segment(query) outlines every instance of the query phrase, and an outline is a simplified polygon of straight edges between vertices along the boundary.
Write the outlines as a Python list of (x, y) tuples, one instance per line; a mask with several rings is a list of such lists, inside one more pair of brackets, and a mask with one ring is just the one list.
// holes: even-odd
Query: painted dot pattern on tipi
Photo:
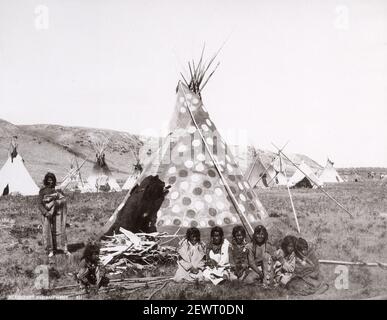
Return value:
[[(171, 186), (169, 193), (166, 197), (158, 213), (157, 226), (196, 227), (202, 228), (206, 227), (221, 226), (240, 223), (239, 215), (227, 190), (203, 142), (203, 137), (218, 164), (223, 176), (238, 204), (240, 210), (250, 223), (255, 223), (262, 219), (266, 214), (265, 210), (249, 184), (244, 178), (232, 155), (229, 151), (225, 142), (221, 137), (199, 97), (191, 92), (186, 86), (180, 83), (174, 116), (170, 124), (170, 134), (161, 149), (160, 165), (149, 172), (144, 172), (143, 177), (152, 174), (158, 174), (160, 179)], [(201, 130), (202, 137), (197, 130)], [(191, 119), (193, 115), (195, 122)]]

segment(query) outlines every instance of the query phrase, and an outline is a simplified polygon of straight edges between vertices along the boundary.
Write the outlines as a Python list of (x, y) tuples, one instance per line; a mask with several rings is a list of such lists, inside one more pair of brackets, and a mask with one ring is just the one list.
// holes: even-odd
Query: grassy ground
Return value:
[[(386, 242), (387, 238), (387, 187), (373, 181), (358, 183), (346, 183), (338, 185), (326, 186), (326, 190), (349, 210), (353, 214), (353, 218), (339, 208), (323, 194), (316, 190), (293, 190), (292, 194), (303, 237), (315, 244), (319, 258), (352, 261), (378, 261), (387, 262)], [(37, 197), (1, 197), (0, 205), (0, 297), (4, 298), (10, 295), (33, 295), (42, 294), (41, 290), (35, 290), (36, 266), (49, 264), (41, 246), (40, 216), (36, 205)], [(50, 272), (50, 278), (54, 286), (62, 286), (75, 283), (70, 273), (75, 272), (80, 258), (82, 245), (87, 239), (96, 235), (125, 195), (125, 192), (106, 194), (69, 194), (69, 220), (68, 237), (73, 253), (71, 259), (58, 254)], [(208, 284), (182, 284), (168, 283), (164, 288), (154, 295), (155, 299), (282, 299), (301, 297), (288, 297), (285, 291), (264, 289), (254, 286), (242, 286), (238, 283), (234, 282), (214, 287)], [(337, 276), (334, 265), (322, 265), (321, 269), (325, 280), (329, 285), (329, 289), (323, 295), (308, 297), (315, 299), (338, 299), (366, 298), (387, 293), (387, 271), (376, 267), (349, 267), (349, 289), (338, 290), (334, 286)], [(296, 229), (289, 199), (286, 189), (257, 190), (257, 193), (270, 215), (267, 221), (270, 231), (270, 241), (274, 244), (285, 234), (296, 234)], [(130, 293), (124, 290), (92, 295), (91, 299), (144, 299), (154, 291), (154, 286)], [(135, 275), (136, 276), (174, 275), (175, 266), (163, 266), (154, 271)]]

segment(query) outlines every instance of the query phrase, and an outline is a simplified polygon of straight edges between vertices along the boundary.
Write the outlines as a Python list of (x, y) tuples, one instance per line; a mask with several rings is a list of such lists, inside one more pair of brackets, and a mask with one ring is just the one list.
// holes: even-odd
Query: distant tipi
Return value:
[(267, 168), (262, 162), (259, 156), (260, 155), (257, 155), (254, 160), (250, 167), (248, 169), (246, 173), (245, 178), (253, 188), (256, 187), (266, 188), (269, 187), (270, 173), (268, 171), (274, 170), (271, 168)]
[(105, 151), (108, 146), (108, 141), (103, 142), (99, 141), (94, 144), (96, 155), (96, 161), (93, 167), (91, 175), (87, 179), (87, 183), (82, 192), (102, 192), (121, 191), (121, 189), (108, 166), (105, 159)]
[(340, 177), (340, 176), (334, 167), (333, 168), (334, 163), (328, 159), (325, 167), (319, 176), (320, 181), (323, 183), (340, 183), (345, 181)]
[(81, 172), (81, 168), (86, 159), (80, 166), (76, 157), (75, 157), (71, 159), (70, 163), (70, 167), (67, 174), (66, 175), (62, 181), (59, 187), (61, 189), (68, 189), (66, 190), (77, 192), (77, 191), (82, 192), (85, 187), (85, 184), (82, 179)]
[(288, 186), (294, 188), (314, 188), (321, 187), (323, 186), (323, 182), (318, 178), (310, 167), (303, 161), (302, 161), (291, 178), (289, 179)]
[(249, 168), (246, 173), (245, 178), (253, 188), (255, 187), (259, 187), (263, 188), (279, 186), (286, 186), (287, 182), (287, 179), (285, 174), (283, 168), (282, 160), (280, 158), (276, 159), (268, 165), (264, 165), (258, 154), (254, 161)]
[(16, 142), (12, 141), (11, 143), (11, 147), (9, 156), (6, 162), (0, 171), (0, 196), (4, 195), (13, 194), (20, 194), (25, 196), (32, 195), (36, 195), (39, 193), (39, 189), (24, 165), (24, 161), (20, 155), (17, 150), (17, 146)]
[[(157, 231), (165, 231), (171, 234), (184, 235), (188, 227), (198, 227), (204, 232), (203, 237), (208, 236), (209, 232), (204, 230), (219, 226), (225, 230), (225, 234), (230, 234), (232, 227), (238, 224), (243, 224), (248, 232), (251, 232), (254, 225), (261, 224), (267, 213), (248, 182), (244, 178), (234, 158), (203, 105), (200, 93), (205, 83), (203, 70), (209, 69), (200, 62), (192, 73), (191, 82), (179, 83), (177, 89), (177, 99), (174, 114), (170, 123), (169, 133), (159, 151), (152, 160), (145, 168), (138, 180), (139, 184), (150, 176), (157, 175), (162, 181), (171, 186), (169, 192), (157, 210), (157, 216), (154, 222)], [(131, 212), (126, 205), (129, 199), (135, 195), (128, 193), (124, 200), (107, 223), (106, 228), (110, 232), (118, 230), (123, 217)]]

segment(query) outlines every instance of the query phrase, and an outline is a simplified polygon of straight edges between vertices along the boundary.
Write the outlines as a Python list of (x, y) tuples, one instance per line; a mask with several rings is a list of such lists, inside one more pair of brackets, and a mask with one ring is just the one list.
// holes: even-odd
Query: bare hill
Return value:
[(120, 180), (124, 180), (131, 170), (131, 165), (135, 163), (135, 157), (132, 151), (134, 151), (142, 146), (143, 142), (137, 136), (126, 133), (109, 130), (75, 127), (68, 127), (56, 125), (27, 125), (15, 126), (8, 122), (2, 120), (0, 123), (0, 163), (4, 163), (8, 156), (8, 150), (11, 136), (17, 137), (18, 149), (24, 160), (27, 168), (36, 182), (40, 183), (44, 175), (48, 171), (52, 171), (57, 175), (59, 180), (65, 176), (69, 167), (72, 157), (76, 156), (81, 159), (87, 159), (82, 169), (82, 174), (87, 177), (91, 171), (95, 158), (95, 151), (92, 143), (105, 137), (109, 139), (110, 143), (105, 151), (107, 164), (115, 176)]
[[(87, 177), (91, 171), (95, 158), (95, 153), (93, 142), (106, 139), (110, 141), (105, 151), (107, 164), (119, 182), (123, 183), (136, 161), (135, 154), (139, 154), (142, 162), (147, 162), (149, 158), (148, 150), (155, 152), (162, 142), (161, 138), (142, 137), (125, 132), (121, 132), (112, 130), (80, 127), (71, 127), (45, 124), (29, 125), (16, 125), (0, 119), (0, 165), (6, 161), (11, 137), (17, 137), (18, 149), (25, 161), (25, 165), (36, 182), (40, 184), (44, 175), (48, 171), (54, 172), (60, 181), (66, 174), (72, 157), (76, 156), (80, 159), (87, 159), (82, 169), (82, 176)], [(240, 165), (243, 172), (247, 170), (248, 166), (254, 159), (255, 154), (259, 154), (262, 160), (268, 164), (274, 159), (275, 154), (269, 151), (255, 149), (251, 146), (243, 149), (237, 146), (229, 146)], [(315, 170), (319, 170), (321, 166), (307, 156), (298, 154), (288, 154), (297, 165), (303, 160)], [(288, 174), (292, 174), (294, 170), (290, 164)]]

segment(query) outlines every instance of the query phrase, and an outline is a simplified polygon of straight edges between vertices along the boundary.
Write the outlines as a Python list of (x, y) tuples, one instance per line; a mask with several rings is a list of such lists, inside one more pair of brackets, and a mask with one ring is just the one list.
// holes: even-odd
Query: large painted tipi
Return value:
[(32, 195), (36, 195), (39, 193), (39, 189), (24, 165), (24, 161), (20, 155), (17, 150), (17, 144), (13, 142), (11, 144), (11, 151), (8, 158), (6, 162), (0, 171), (0, 196), (4, 195), (13, 194), (20, 194), (25, 196)]
[(319, 179), (324, 183), (340, 183), (345, 181), (340, 177), (340, 176), (334, 167), (333, 168), (334, 163), (328, 159), (325, 167), (319, 176)]
[[(169, 128), (169, 133), (159, 151), (145, 168), (138, 180), (139, 183), (151, 175), (156, 175), (170, 187), (169, 191), (158, 210), (155, 224), (157, 231), (183, 235), (188, 227), (199, 227), (202, 231), (203, 237), (209, 233), (209, 229), (215, 226), (220, 226), (225, 230), (225, 234), (230, 234), (232, 227), (238, 224), (243, 224), (248, 232), (251, 232), (254, 226), (261, 223), (266, 216), (266, 211), (249, 183), (245, 180), (226, 143), (220, 135), (208, 112), (203, 105), (201, 97), (202, 84), (207, 82), (203, 80), (205, 67), (200, 61), (189, 82), (179, 82), (177, 89), (177, 98), (174, 113)], [(107, 226), (112, 225), (117, 221), (117, 217), (124, 214), (125, 204), (131, 196), (129, 192), (124, 200), (109, 220)]]

